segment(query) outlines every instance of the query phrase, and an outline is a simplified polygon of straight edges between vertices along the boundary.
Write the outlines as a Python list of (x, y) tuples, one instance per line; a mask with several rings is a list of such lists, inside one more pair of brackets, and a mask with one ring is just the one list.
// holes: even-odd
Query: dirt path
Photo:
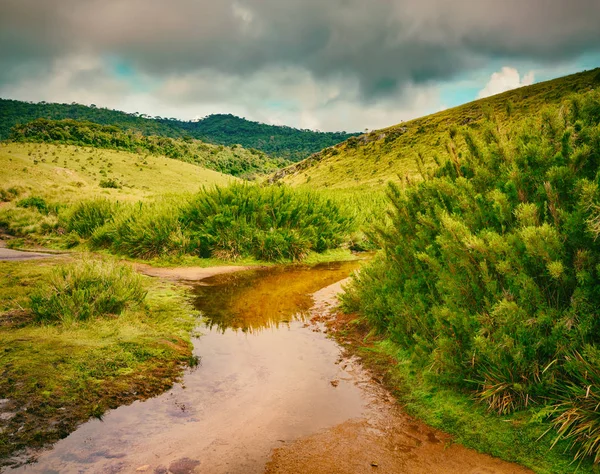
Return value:
[[(373, 380), (373, 376), (360, 365), (358, 360), (353, 358), (340, 361), (345, 371), (349, 373), (368, 399), (367, 407), (362, 417), (349, 420), (334, 427), (304, 438), (274, 450), (266, 469), (266, 474), (335, 474), (391, 473), (424, 474), (437, 473), (460, 474), (523, 474), (532, 472), (526, 468), (491, 457), (452, 443), (451, 437), (422, 423), (403, 413), (391, 394)], [(315, 293), (316, 313), (327, 313), (336, 301), (336, 295), (341, 291), (344, 281)]]
[(203, 267), (188, 267), (166, 268), (159, 268), (144, 264), (136, 264), (135, 267), (137, 271), (146, 275), (171, 280), (199, 281), (214, 276), (222, 274), (232, 273), (261, 267), (253, 266), (225, 266)]
[(0, 239), (0, 261), (20, 261), (38, 259), (50, 257), (56, 257), (56, 255), (47, 253), (25, 251), (21, 251), (9, 249), (5, 247), (5, 242)]

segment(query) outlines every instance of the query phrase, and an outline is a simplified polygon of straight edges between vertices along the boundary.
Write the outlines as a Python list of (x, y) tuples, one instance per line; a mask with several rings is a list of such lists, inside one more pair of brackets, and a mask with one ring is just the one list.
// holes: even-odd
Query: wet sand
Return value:
[(241, 266), (224, 266), (202, 267), (188, 267), (162, 268), (154, 267), (144, 264), (135, 264), (136, 270), (148, 276), (158, 277), (169, 280), (194, 281), (198, 281), (218, 275), (238, 272), (261, 267)]

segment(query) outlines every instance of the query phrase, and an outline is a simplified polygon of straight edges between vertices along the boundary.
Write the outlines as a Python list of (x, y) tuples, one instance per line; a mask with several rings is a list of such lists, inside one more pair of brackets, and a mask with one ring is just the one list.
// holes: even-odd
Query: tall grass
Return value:
[(296, 190), (286, 187), (233, 184), (227, 187), (215, 187), (203, 190), (192, 196), (181, 196), (148, 203), (115, 205), (103, 200), (81, 202), (63, 214), (64, 228), (88, 240), (92, 248), (105, 248), (115, 253), (145, 259), (164, 256), (185, 254), (233, 260), (243, 257), (253, 257), (265, 261), (302, 260), (312, 251), (319, 253), (342, 245), (356, 227), (354, 214), (338, 200), (305, 190)]
[(94, 318), (112, 315), (117, 316), (123, 312), (128, 306), (142, 303), (145, 299), (146, 291), (141, 277), (129, 266), (107, 262), (93, 261), (81, 261), (76, 263), (60, 267), (55, 270), (48, 285), (31, 296), (31, 309), (36, 321), (46, 323), (60, 323), (69, 324), (79, 321), (84, 321)]
[(332, 200), (312, 192), (295, 190), (287, 187), (264, 187), (236, 184), (226, 188), (216, 187), (200, 193), (183, 209), (181, 220), (190, 237), (192, 247), (202, 256), (225, 256), (232, 258), (249, 255), (266, 260), (278, 260), (282, 259), (301, 260), (312, 250), (318, 252), (337, 247), (343, 242), (353, 224), (350, 217), (344, 214), (340, 206)]
[(118, 209), (118, 204), (112, 202), (106, 199), (94, 199), (96, 200), (82, 201), (76, 204), (66, 211), (61, 217), (61, 222), (64, 226), (67, 232), (75, 232), (81, 237), (86, 238), (90, 237), (94, 232), (97, 229), (113, 219)]

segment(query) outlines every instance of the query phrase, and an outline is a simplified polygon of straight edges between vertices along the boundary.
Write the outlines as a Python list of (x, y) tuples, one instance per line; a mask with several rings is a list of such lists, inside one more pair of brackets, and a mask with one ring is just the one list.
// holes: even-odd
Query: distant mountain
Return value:
[(299, 161), (314, 153), (343, 141), (357, 134), (342, 132), (323, 132), (297, 129), (285, 126), (277, 126), (262, 124), (231, 115), (211, 115), (199, 121), (182, 121), (174, 118), (152, 117), (136, 113), (131, 114), (120, 111), (80, 104), (34, 103), (4, 99), (0, 99), (0, 139), (8, 138), (12, 127), (18, 124), (25, 124), (40, 118), (55, 120), (70, 119), (92, 122), (99, 124), (116, 126), (123, 130), (130, 130), (148, 136), (152, 135), (174, 138), (191, 138), (214, 144), (231, 146), (237, 144), (241, 145), (245, 148), (260, 150), (271, 156), (282, 158), (292, 161)]
[(281, 181), (295, 186), (310, 182), (310, 187), (335, 188), (381, 187), (390, 180), (397, 182), (420, 178), (423, 168), (434, 167), (435, 163), (467, 152), (470, 145), (462, 139), (460, 131), (481, 131), (491, 119), (499, 125), (501, 133), (515, 133), (530, 120), (539, 120), (540, 113), (544, 107), (558, 107), (571, 96), (600, 88), (600, 68), (524, 87), (462, 105), (457, 107), (349, 139), (345, 142), (323, 150), (300, 162), (278, 171), (270, 178), (270, 182)]

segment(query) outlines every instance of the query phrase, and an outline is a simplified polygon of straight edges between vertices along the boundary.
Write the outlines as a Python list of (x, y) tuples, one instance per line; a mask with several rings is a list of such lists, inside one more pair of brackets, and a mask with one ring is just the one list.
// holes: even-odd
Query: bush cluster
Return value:
[(83, 261), (69, 265), (58, 267), (54, 272), (48, 285), (31, 296), (31, 308), (37, 322), (52, 323), (58, 322), (68, 324), (109, 315), (120, 315), (128, 306), (142, 303), (147, 295), (141, 276), (129, 266), (106, 262), (92, 261)]
[(379, 229), (378, 238), (385, 254), (362, 272), (345, 298), (346, 305), (366, 316), (371, 323), (412, 354), (414, 364), (437, 374), (437, 381), (471, 391), (497, 413), (506, 413), (536, 404), (555, 407), (560, 436), (573, 439), (581, 455), (594, 455), (600, 461), (600, 421), (592, 407), (600, 394), (597, 349), (600, 338), (599, 300), (600, 296), (600, 93), (592, 92), (574, 97), (559, 108), (546, 110), (518, 129), (503, 128), (491, 119), (476, 132), (468, 128), (459, 129), (449, 144), (449, 159), (433, 170), (423, 172), (423, 181), (403, 188), (391, 185), (389, 191), (391, 225)]
[(117, 253), (139, 258), (186, 254), (227, 259), (250, 257), (268, 261), (301, 260), (311, 251), (320, 252), (341, 246), (353, 228), (353, 220), (340, 204), (319, 194), (282, 187), (264, 187), (253, 185), (236, 184), (226, 187), (216, 187), (204, 190), (190, 198), (171, 199), (153, 203), (139, 203), (131, 205), (116, 205), (104, 200), (84, 201), (62, 214), (62, 224), (67, 232), (73, 232), (88, 240), (93, 248), (107, 248)]

